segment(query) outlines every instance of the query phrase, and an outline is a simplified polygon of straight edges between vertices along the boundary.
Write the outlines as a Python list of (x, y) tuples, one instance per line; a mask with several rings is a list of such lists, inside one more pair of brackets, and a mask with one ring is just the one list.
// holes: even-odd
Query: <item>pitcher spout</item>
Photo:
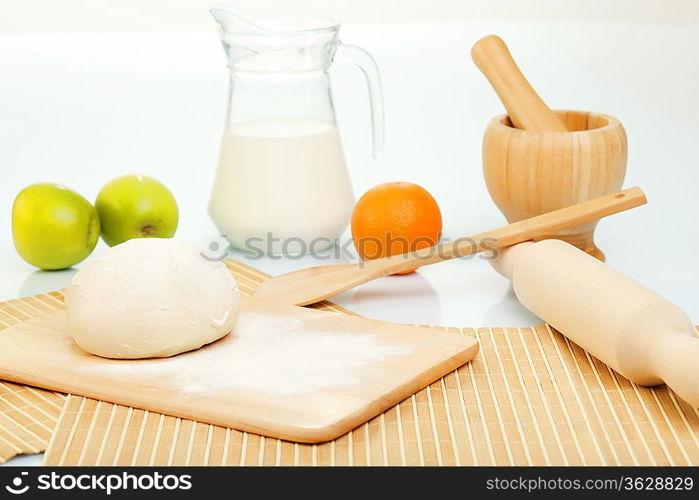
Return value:
[(317, 34), (321, 32), (335, 32), (339, 30), (339, 23), (335, 19), (320, 17), (275, 17), (251, 15), (225, 4), (216, 4), (209, 11), (222, 28), (229, 33), (240, 33), (269, 35), (288, 35)]
[(230, 6), (218, 4), (213, 6), (209, 11), (219, 25), (222, 32), (237, 33), (248, 33), (250, 34), (259, 33), (263, 34), (268, 32), (265, 28), (251, 20), (251, 16), (246, 15)]
[(210, 12), (219, 25), (219, 31), (230, 69), (234, 71), (263, 72), (293, 72), (325, 70), (332, 62), (338, 43), (339, 23), (333, 20), (324, 18), (263, 18), (244, 14), (228, 6), (219, 6), (212, 7)]

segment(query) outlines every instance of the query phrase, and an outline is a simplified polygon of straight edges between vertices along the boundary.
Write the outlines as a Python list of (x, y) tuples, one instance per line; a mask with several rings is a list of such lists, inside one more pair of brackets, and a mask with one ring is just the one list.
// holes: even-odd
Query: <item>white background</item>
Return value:
[[(551, 107), (605, 112), (621, 119), (630, 140), (626, 186), (641, 185), (648, 195), (649, 205), (600, 222), (596, 240), (611, 264), (679, 304), (699, 323), (699, 306), (694, 284), (699, 278), (696, 260), (699, 163), (695, 154), (699, 140), (699, 4), (692, 1), (414, 1), (264, 1), (235, 3), (254, 12), (325, 14), (342, 20), (342, 41), (363, 46), (374, 55), (382, 72), (386, 113), (386, 149), (380, 161), (370, 159), (370, 128), (365, 86), (360, 71), (337, 64), (332, 70), (336, 109), (356, 195), (380, 182), (402, 180), (419, 183), (434, 195), (442, 209), (447, 237), (455, 238), (500, 225), (505, 221), (488, 197), (481, 174), (480, 143), (487, 120), (504, 110), (486, 81), (470, 60), (470, 45), (489, 32), (503, 36), (526, 75)], [(218, 235), (205, 212), (222, 132), (227, 76), (215, 26), (208, 13), (208, 0), (94, 1), (0, 0), (0, 301), (66, 286), (73, 271), (50, 273), (36, 271), (20, 259), (12, 245), (10, 219), (12, 200), (21, 187), (37, 182), (61, 182), (93, 200), (103, 183), (125, 173), (142, 173), (156, 177), (169, 186), (180, 204), (181, 220), (177, 236), (203, 246)], [(337, 298), (339, 302), (366, 316), (402, 322), (466, 326), (527, 325), (539, 322), (515, 301), (507, 283), (478, 258), (440, 264), (406, 277), (385, 278)], [(309, 261), (244, 261), (273, 274), (313, 264)]]

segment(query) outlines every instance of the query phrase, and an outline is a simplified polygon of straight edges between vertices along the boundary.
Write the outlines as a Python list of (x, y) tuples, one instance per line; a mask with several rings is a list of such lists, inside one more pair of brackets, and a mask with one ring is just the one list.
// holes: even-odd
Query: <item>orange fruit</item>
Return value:
[[(354, 244), (361, 259), (370, 260), (393, 255), (398, 255), (437, 244), (440, 238), (442, 229), (442, 218), (438, 204), (428, 191), (418, 185), (406, 182), (391, 182), (378, 185), (367, 191), (357, 202), (352, 213), (351, 227)], [(397, 274), (407, 274), (415, 271), (412, 269)]]

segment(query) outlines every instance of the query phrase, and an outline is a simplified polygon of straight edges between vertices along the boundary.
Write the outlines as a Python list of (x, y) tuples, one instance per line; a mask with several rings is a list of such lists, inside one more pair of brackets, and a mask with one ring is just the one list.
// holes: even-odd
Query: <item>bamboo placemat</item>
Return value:
[[(699, 465), (699, 413), (664, 387), (648, 388), (636, 386), (545, 325), (529, 328), (426, 328), (476, 336), (482, 346), (478, 358), (348, 434), (332, 442), (316, 445), (292, 443), (76, 396), (68, 396), (44, 460), (44, 465), (180, 465), (528, 465)], [(228, 262), (246, 295), (268, 276), (240, 263)], [(317, 307), (342, 313), (350, 312), (327, 302)], [(62, 396), (33, 389), (31, 391), (57, 399)], [(26, 316), (37, 314), (22, 306)], [(47, 297), (62, 300), (59, 292)], [(61, 307), (56, 300), (49, 307)]]
[[(65, 395), (4, 381), (0, 381), (0, 464), (19, 454), (39, 453), (45, 450), (59, 415), (64, 405)], [(0, 330), (4, 329), (39, 314), (62, 307), (62, 295), (53, 293), (0, 303)]]

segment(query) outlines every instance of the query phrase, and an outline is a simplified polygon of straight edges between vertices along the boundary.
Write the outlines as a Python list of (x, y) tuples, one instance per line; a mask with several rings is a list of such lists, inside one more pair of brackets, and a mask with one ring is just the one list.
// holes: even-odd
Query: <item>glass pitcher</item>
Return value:
[(328, 70), (333, 60), (345, 60), (358, 66), (364, 73), (368, 83), (373, 131), (373, 154), (377, 158), (383, 146), (383, 104), (378, 70), (371, 55), (359, 47), (343, 44), (338, 40), (339, 23), (326, 19), (250, 21), (227, 7), (215, 7), (210, 11), (218, 23), (230, 73), (227, 119), (209, 209), (212, 220), (233, 246), (248, 252), (271, 255), (294, 255), (317, 252), (333, 245), (346, 228), (350, 219), (354, 198), (335, 119)]

